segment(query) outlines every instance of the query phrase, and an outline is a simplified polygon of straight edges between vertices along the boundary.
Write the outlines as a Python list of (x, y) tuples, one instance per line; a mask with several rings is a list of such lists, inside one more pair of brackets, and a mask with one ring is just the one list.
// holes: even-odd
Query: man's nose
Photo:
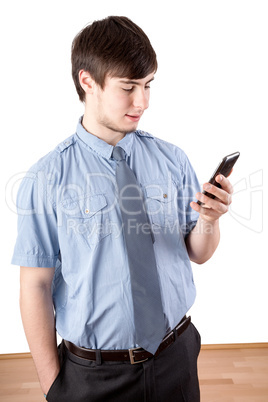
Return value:
[(133, 100), (133, 105), (135, 108), (139, 108), (143, 110), (147, 109), (149, 106), (149, 94), (148, 90), (141, 89), (141, 90), (136, 93)]

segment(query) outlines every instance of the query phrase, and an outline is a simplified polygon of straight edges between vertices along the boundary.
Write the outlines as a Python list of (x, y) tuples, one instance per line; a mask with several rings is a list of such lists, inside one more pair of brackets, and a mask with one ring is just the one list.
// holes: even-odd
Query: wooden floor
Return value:
[(238, 349), (206, 350), (201, 350), (199, 361), (199, 377), (201, 393), (201, 402), (268, 402), (268, 348)]
[[(216, 350), (203, 347), (200, 354), (199, 361), (199, 376), (202, 402), (268, 402), (268, 347), (222, 349)], [(4, 360), (2, 355), (0, 362), (0, 402), (43, 402), (44, 400), (39, 385), (32, 359), (27, 357), (18, 359), (9, 358)]]

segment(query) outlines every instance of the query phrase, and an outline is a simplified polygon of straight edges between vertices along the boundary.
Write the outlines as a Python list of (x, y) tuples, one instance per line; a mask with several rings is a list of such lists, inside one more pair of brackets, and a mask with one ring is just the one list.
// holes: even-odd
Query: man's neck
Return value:
[(91, 120), (86, 113), (85, 113), (82, 120), (82, 125), (86, 131), (113, 146), (114, 146), (123, 138), (124, 138), (125, 134), (115, 131), (109, 129), (105, 127), (101, 127), (93, 122)]

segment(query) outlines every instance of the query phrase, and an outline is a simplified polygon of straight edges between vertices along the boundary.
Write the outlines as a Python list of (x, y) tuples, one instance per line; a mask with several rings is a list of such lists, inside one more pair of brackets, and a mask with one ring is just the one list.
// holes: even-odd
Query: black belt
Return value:
[[(165, 336), (154, 355), (147, 351), (142, 348), (134, 348), (123, 350), (100, 350), (101, 357), (102, 361), (128, 361), (132, 364), (140, 363), (145, 361), (154, 356), (156, 356), (173, 343), (175, 342), (176, 338), (182, 334), (186, 329), (189, 325), (191, 321), (191, 316), (187, 317), (185, 316), (175, 328)], [(69, 351), (75, 355), (81, 358), (93, 361), (97, 360), (96, 354), (96, 350), (93, 350), (79, 347), (68, 341), (64, 340), (64, 343)]]

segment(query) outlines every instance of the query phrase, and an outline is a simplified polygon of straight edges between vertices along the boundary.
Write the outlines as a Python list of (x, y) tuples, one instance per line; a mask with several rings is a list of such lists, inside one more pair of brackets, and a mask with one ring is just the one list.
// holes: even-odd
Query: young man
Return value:
[[(72, 74), (80, 100), (85, 103), (85, 113), (79, 121), (76, 132), (33, 166), (23, 180), (18, 195), (18, 236), (12, 262), (21, 266), (21, 313), (26, 335), (44, 393), (49, 402), (120, 401), (200, 401), (197, 373), (197, 359), (200, 348), (200, 335), (185, 315), (196, 298), (190, 262), (203, 263), (211, 257), (219, 242), (219, 217), (226, 212), (231, 201), (232, 188), (228, 179), (218, 176), (222, 189), (206, 184), (205, 189), (216, 196), (214, 200), (200, 193), (198, 181), (186, 155), (177, 147), (137, 129), (140, 118), (149, 105), (150, 86), (157, 68), (156, 55), (147, 37), (139, 27), (125, 17), (110, 17), (85, 27), (74, 39), (72, 50)], [(137, 342), (138, 334), (134, 313), (133, 279), (130, 267), (130, 252), (127, 246), (127, 229), (122, 221), (124, 213), (118, 197), (122, 196), (117, 187), (117, 169), (122, 159), (116, 159), (115, 146), (120, 146), (126, 158), (126, 163), (133, 171), (143, 195), (155, 258), (163, 311), (165, 341), (147, 348)], [(135, 249), (137, 265), (147, 256), (141, 258), (142, 246)], [(134, 215), (128, 222), (134, 225), (137, 234), (140, 228)], [(56, 330), (64, 340), (57, 349)], [(152, 332), (158, 332), (158, 324), (152, 319)], [(149, 281), (153, 273), (153, 265), (148, 267)], [(206, 207), (196, 204), (195, 198), (205, 203)]]

